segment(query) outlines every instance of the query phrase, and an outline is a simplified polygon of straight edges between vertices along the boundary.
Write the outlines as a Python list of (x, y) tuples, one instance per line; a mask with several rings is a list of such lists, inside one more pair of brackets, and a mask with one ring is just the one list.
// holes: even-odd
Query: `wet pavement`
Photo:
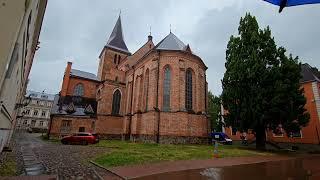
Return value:
[(135, 178), (131, 179), (143, 180), (174, 179), (182, 179), (186, 180), (197, 179), (208, 180), (206, 179), (215, 180), (235, 180), (233, 179), (242, 180), (320, 180), (320, 156), (308, 156), (291, 159), (278, 161), (274, 161), (251, 164), (247, 164), (231, 166), (221, 167), (215, 167), (198, 169), (186, 170), (182, 171), (170, 172), (158, 174)]
[(60, 143), (47, 142), (40, 139), (39, 134), (20, 133), (15, 135), (15, 140), (18, 145), (22, 157), (23, 163), (24, 175), (56, 175), (60, 179), (78, 179), (76, 180), (85, 179), (99, 180), (105, 177), (109, 177), (111, 178), (115, 176), (105, 170), (97, 167), (93, 165), (89, 162), (89, 159), (100, 153), (108, 152), (109, 150), (105, 148), (92, 146), (70, 145), (63, 145)]

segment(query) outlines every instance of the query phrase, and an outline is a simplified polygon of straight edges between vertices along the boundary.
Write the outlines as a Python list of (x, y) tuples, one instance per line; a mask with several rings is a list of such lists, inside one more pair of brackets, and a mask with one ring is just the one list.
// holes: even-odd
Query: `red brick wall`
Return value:
[[(320, 133), (319, 118), (317, 113), (316, 106), (314, 99), (315, 98), (313, 93), (312, 86), (312, 82), (308, 82), (301, 85), (304, 89), (304, 94), (307, 100), (305, 107), (309, 113), (310, 114), (310, 118), (309, 123), (306, 127), (302, 128), (302, 136), (301, 138), (297, 137), (291, 138), (288, 138), (287, 134), (282, 137), (274, 137), (272, 132), (268, 132), (268, 138), (272, 139), (273, 141), (280, 142), (285, 142), (302, 143), (315, 144), (319, 144), (320, 142)], [(318, 135), (317, 133), (318, 130)]]
[(190, 55), (179, 52), (163, 52), (160, 56), (160, 68), (159, 91), (159, 105), (160, 109), (163, 109), (163, 92), (164, 70), (165, 66), (169, 66), (171, 70), (171, 91), (170, 102), (171, 110), (174, 111), (185, 110), (185, 74), (187, 69), (192, 69), (193, 75), (192, 79), (193, 89), (193, 110), (196, 112), (205, 112), (205, 93), (206, 89), (204, 83), (206, 82), (205, 77), (205, 67), (202, 66), (199, 59)]
[(63, 81), (61, 89), (61, 96), (65, 96), (67, 95), (72, 96), (74, 91), (75, 86), (80, 83), (83, 84), (84, 88), (84, 96), (82, 97), (92, 98), (96, 98), (96, 87), (98, 84), (98, 82), (94, 81), (70, 76), (71, 66), (72, 68), (72, 63), (68, 61), (67, 65), (63, 79)]
[(202, 137), (200, 136), (206, 137), (208, 134), (208, 121), (206, 117), (202, 115), (188, 114), (184, 112), (170, 113), (162, 112), (160, 115), (161, 120), (160, 125), (160, 135), (164, 135), (183, 136), (195, 136)]
[(70, 77), (69, 81), (66, 95), (68, 95), (72, 96), (74, 91), (75, 86), (80, 83), (84, 86), (84, 96), (82, 97), (92, 98), (96, 98), (96, 87), (98, 84), (97, 82), (84, 79), (82, 79), (74, 77)]
[(99, 115), (96, 122), (96, 132), (100, 134), (123, 134), (125, 133), (124, 124), (125, 118), (123, 117), (109, 116), (105, 116)]
[(64, 120), (70, 120), (71, 122), (71, 129), (70, 133), (74, 133), (79, 132), (79, 127), (85, 127), (85, 131), (88, 132), (94, 132), (94, 130), (92, 126), (92, 124), (95, 120), (94, 118), (86, 117), (77, 117), (59, 116), (53, 116), (52, 119), (51, 123), (52, 121), (51, 127), (50, 134), (55, 135), (60, 135), (60, 132), (63, 119)]
[[(177, 112), (173, 113), (165, 112), (160, 112), (160, 135), (184, 136), (207, 137), (208, 133), (208, 121), (206, 117), (202, 115), (189, 114), (185, 112)], [(147, 113), (139, 114), (135, 114), (132, 118), (132, 134), (155, 135), (158, 133), (158, 121), (157, 117), (159, 112), (152, 111)]]
[(100, 97), (98, 97), (98, 104), (97, 113), (103, 115), (110, 115), (112, 111), (113, 93), (118, 89), (120, 90), (121, 94), (121, 96), (120, 115), (124, 115), (125, 109), (126, 96), (126, 92), (125, 85), (120, 84), (115, 82), (109, 82), (107, 81), (105, 82), (99, 86), (100, 93)]
[(114, 61), (114, 56), (116, 55), (120, 55), (121, 57), (120, 63), (125, 59), (127, 55), (126, 54), (111, 50), (112, 49), (105, 48), (107, 49), (104, 49), (100, 58), (98, 73), (98, 79), (103, 80), (109, 79), (110, 80), (115, 80), (116, 77), (118, 77), (119, 81), (123, 82), (125, 78), (125, 72), (118, 69), (118, 65), (120, 64), (115, 64)]

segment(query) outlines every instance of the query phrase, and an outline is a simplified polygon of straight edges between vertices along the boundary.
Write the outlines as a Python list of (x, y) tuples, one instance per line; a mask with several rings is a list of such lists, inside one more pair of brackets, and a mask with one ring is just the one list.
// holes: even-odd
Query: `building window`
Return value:
[(118, 55), (118, 64), (120, 64), (121, 57), (122, 56)]
[(115, 115), (119, 115), (120, 105), (121, 98), (121, 94), (119, 90), (116, 90), (113, 95), (112, 110), (112, 114)]
[(37, 94), (33, 93), (32, 93), (28, 96), (33, 97), (37, 97)]
[(69, 120), (62, 120), (60, 131), (62, 133), (70, 133), (71, 129), (71, 122), (73, 121)]
[(42, 111), (42, 112), (41, 116), (44, 117), (46, 116), (46, 111)]
[(26, 125), (27, 125), (27, 122), (29, 121), (25, 120), (24, 120), (23, 124)]
[(31, 123), (31, 127), (35, 127), (36, 121), (37, 120), (32, 120)]
[(75, 86), (73, 95), (76, 96), (83, 96), (84, 94), (84, 89), (83, 84), (80, 83)]
[(38, 110), (34, 110), (33, 115), (36, 116), (38, 115)]
[(40, 105), (40, 101), (36, 101), (36, 104), (39, 105)]
[(167, 66), (164, 71), (164, 75), (163, 90), (163, 110), (166, 111), (170, 111), (170, 94), (171, 78), (171, 72), (169, 67)]
[(29, 115), (30, 113), (30, 109), (27, 109), (25, 112), (26, 115)]
[(192, 71), (189, 69), (188, 68), (186, 72), (185, 87), (185, 107), (187, 111), (192, 110)]
[(114, 64), (117, 64), (117, 54), (115, 54), (114, 57)]
[(40, 121), (39, 123), (39, 127), (40, 125), (42, 128), (43, 124), (43, 121)]
[(145, 111), (148, 111), (148, 97), (149, 83), (149, 69), (147, 69), (145, 75), (145, 88), (144, 89), (145, 93), (144, 97), (145, 95)]
[(79, 127), (79, 132), (85, 132), (85, 127)]

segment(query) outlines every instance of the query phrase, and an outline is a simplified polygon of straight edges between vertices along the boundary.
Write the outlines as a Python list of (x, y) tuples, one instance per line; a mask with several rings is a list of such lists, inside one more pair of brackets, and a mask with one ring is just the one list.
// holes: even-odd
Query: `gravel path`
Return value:
[(59, 179), (78, 179), (76, 180), (85, 179), (101, 179), (101, 177), (108, 177), (113, 180), (113, 175), (108, 172), (93, 165), (88, 160), (98, 154), (103, 153), (108, 151), (108, 149), (101, 147), (90, 146), (72, 145), (63, 145), (59, 143), (47, 142), (40, 139), (39, 134), (20, 133), (16, 135), (16, 141), (20, 146), (23, 154), (24, 148), (27, 144), (30, 149), (31, 148), (37, 159), (39, 161), (43, 164), (46, 169), (46, 174), (57, 175), (59, 176)]

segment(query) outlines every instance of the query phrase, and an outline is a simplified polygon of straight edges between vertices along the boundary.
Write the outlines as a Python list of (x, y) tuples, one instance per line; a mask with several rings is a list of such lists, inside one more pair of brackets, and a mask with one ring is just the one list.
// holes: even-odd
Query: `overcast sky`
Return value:
[(231, 35), (236, 35), (240, 18), (248, 12), (257, 17), (260, 27), (263, 28), (269, 25), (275, 38), (277, 45), (286, 47), (287, 51), (295, 56), (299, 56), (301, 61), (320, 68), (320, 19), (320, 5), (310, 5), (287, 8), (279, 15), (278, 8), (261, 0), (174, 0), (165, 0), (150, 2), (150, 0), (141, 0), (137, 1), (125, 0), (110, 1), (100, 0), (49, 0), (47, 7), (40, 37), (40, 48), (37, 52), (32, 67), (28, 89), (39, 91), (44, 90), (49, 93), (56, 93), (60, 91), (64, 71), (68, 60), (73, 62), (73, 68), (90, 72), (97, 74), (98, 57), (101, 50), (106, 43), (113, 28), (121, 9), (122, 24), (125, 41), (129, 49), (133, 53), (146, 42), (150, 25), (152, 29), (152, 34), (155, 45), (169, 33), (171, 24), (173, 33), (179, 37), (186, 44), (190, 44), (192, 50), (201, 57), (208, 67), (207, 78), (209, 88), (214, 94), (218, 95), (222, 92), (221, 83), (225, 69), (225, 52), (227, 43)]

